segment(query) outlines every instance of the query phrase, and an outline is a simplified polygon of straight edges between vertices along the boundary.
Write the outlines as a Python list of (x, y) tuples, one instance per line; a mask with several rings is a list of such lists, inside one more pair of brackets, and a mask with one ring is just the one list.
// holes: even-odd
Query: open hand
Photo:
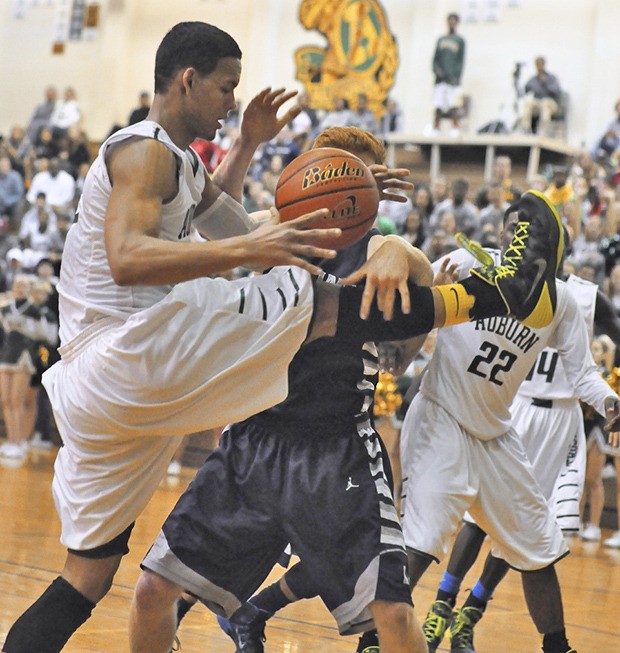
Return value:
[(615, 447), (620, 447), (620, 400), (616, 397), (609, 397), (605, 399), (605, 407), (607, 423), (604, 428), (607, 433), (608, 431), (608, 440), (609, 444)]
[(268, 86), (255, 96), (249, 103), (244, 111), (240, 128), (240, 137), (246, 139), (257, 145), (270, 140), (276, 136), (284, 126), (301, 112), (301, 108), (297, 105), (290, 107), (280, 118), (277, 113), (285, 103), (296, 95), (297, 91), (286, 92), (285, 88), (272, 89)]
[(433, 283), (434, 286), (445, 285), (451, 284), (457, 282), (458, 280), (457, 264), (451, 264), (449, 258), (444, 258), (438, 271), (435, 275)]
[(386, 320), (392, 319), (396, 292), (400, 293), (403, 313), (410, 313), (410, 297), (407, 283), (409, 276), (409, 260), (406, 248), (393, 240), (386, 240), (358, 270), (341, 281), (342, 285), (353, 285), (365, 278), (366, 281), (361, 303), (360, 316), (363, 320), (368, 317), (373, 300), (376, 296), (378, 307), (382, 312)]
[(403, 203), (407, 201), (407, 195), (392, 191), (399, 190), (405, 193), (413, 191), (414, 184), (404, 179), (410, 176), (410, 171), (405, 168), (388, 168), (386, 165), (374, 164), (368, 167), (372, 173), (378, 188), (380, 196), (380, 200), (390, 200)]
[(282, 265), (295, 265), (317, 275), (323, 272), (319, 267), (310, 263), (308, 259), (315, 258), (333, 258), (337, 255), (335, 250), (322, 247), (320, 242), (339, 237), (342, 232), (339, 228), (323, 229), (313, 229), (308, 227), (318, 219), (324, 217), (328, 214), (328, 209), (322, 209), (303, 215), (298, 218), (283, 223), (279, 223), (279, 215), (274, 208), (271, 219), (261, 225), (247, 235), (243, 237), (248, 244), (248, 263), (263, 268), (267, 268)]

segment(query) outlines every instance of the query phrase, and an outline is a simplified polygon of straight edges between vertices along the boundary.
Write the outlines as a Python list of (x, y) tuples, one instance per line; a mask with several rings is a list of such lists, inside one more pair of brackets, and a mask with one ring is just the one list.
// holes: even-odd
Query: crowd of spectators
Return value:
[[(0, 139), (0, 293), (9, 298), (14, 279), (22, 273), (36, 274), (41, 262), (52, 267), (52, 280), (58, 277), (64, 241), (72, 221), (94, 150), (81, 124), (81, 113), (74, 89), (66, 88), (62, 101), (53, 85), (45, 89), (43, 100), (27, 118)], [(549, 168), (545, 173), (524, 181), (522, 185), (545, 192), (557, 208), (570, 233), (572, 242), (566, 268), (598, 284), (612, 299), (620, 315), (620, 239), (618, 224), (620, 192), (620, 101), (615, 108), (617, 114), (590, 151), (584, 149), (568, 165)], [(415, 180), (415, 189), (405, 203), (381, 202), (376, 223), (383, 233), (396, 233), (423, 250), (432, 261), (457, 247), (456, 235), (460, 232), (486, 246), (496, 246), (504, 210), (521, 194), (520, 183), (514, 183), (510, 158), (500, 154), (494, 162), (492, 181), (474, 189), (469, 178)], [(303, 111), (271, 141), (258, 150), (246, 177), (243, 202), (249, 212), (273, 207), (277, 179), (285, 166), (310, 146), (318, 132), (331, 126), (354, 125), (384, 137), (403, 128), (403, 112), (391, 97), (385, 101), (386, 114), (379, 120), (368, 107), (368, 99), (361, 93), (352, 108), (344, 98), (335, 98), (333, 111), (312, 109), (303, 93), (297, 98)], [(213, 142), (195, 141), (192, 145), (211, 172), (216, 168), (238, 133), (241, 108), (231, 113)], [(148, 116), (150, 95), (142, 92), (126, 123), (131, 124)], [(124, 125), (113, 125), (113, 132)]]

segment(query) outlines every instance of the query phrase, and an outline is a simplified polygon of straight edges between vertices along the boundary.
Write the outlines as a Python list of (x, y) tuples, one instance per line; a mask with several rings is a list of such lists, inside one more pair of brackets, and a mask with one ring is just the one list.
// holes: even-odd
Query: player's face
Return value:
[(518, 216), (517, 212), (512, 212), (506, 220), (501, 233), (501, 244), (502, 252), (505, 252), (511, 242), (513, 238), (516, 226), (518, 222)]
[(202, 76), (195, 71), (191, 77), (191, 99), (192, 117), (197, 122), (194, 126), (201, 138), (212, 140), (230, 111), (236, 108), (236, 104), (234, 92), (239, 82), (241, 71), (241, 60), (231, 57), (221, 58), (215, 69), (208, 75)]

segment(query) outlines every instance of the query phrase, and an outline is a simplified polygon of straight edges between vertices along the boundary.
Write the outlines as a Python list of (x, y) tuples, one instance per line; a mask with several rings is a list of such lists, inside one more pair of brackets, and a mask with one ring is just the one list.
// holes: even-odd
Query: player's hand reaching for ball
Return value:
[(395, 191), (400, 190), (406, 193), (413, 191), (414, 184), (404, 179), (410, 176), (410, 171), (405, 168), (389, 168), (384, 165), (374, 164), (369, 166), (374, 178), (380, 194), (380, 200), (390, 200), (403, 203), (407, 201), (407, 195)]
[(432, 280), (432, 272), (429, 261), (421, 252), (399, 237), (382, 237), (378, 236), (371, 239), (368, 252), (368, 259), (361, 268), (341, 281), (345, 285), (353, 285), (366, 278), (359, 316), (364, 319), (368, 317), (373, 300), (376, 297), (378, 307), (382, 312), (386, 320), (392, 319), (396, 294), (400, 293), (402, 312), (410, 313), (410, 297), (407, 281), (411, 280), (421, 285), (428, 285)]
[(341, 230), (337, 228), (329, 229), (312, 229), (308, 228), (315, 220), (325, 217), (329, 212), (325, 209), (321, 209), (280, 224), (278, 212), (273, 209), (271, 219), (265, 222), (243, 238), (248, 248), (247, 264), (264, 269), (280, 265), (295, 265), (306, 270), (312, 274), (318, 274), (322, 272), (319, 267), (310, 263), (308, 259), (315, 258), (333, 258), (337, 255), (335, 250), (322, 247), (321, 243), (337, 238), (341, 234)]
[(251, 100), (243, 113), (240, 129), (240, 137), (249, 141), (253, 144), (259, 144), (270, 140), (276, 136), (284, 126), (301, 112), (301, 107), (295, 105), (288, 109), (282, 116), (278, 117), (278, 112), (285, 103), (296, 95), (297, 91), (286, 92), (284, 88), (273, 89), (269, 87), (264, 89)]
[(620, 447), (620, 401), (615, 397), (607, 397), (605, 400), (605, 407), (607, 423), (605, 426), (605, 431), (608, 432), (608, 440), (609, 444), (615, 447)]

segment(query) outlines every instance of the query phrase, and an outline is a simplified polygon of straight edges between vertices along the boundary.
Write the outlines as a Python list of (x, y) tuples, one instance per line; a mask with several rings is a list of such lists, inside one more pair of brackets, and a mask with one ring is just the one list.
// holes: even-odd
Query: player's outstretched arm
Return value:
[(257, 147), (262, 143), (270, 140), (276, 136), (286, 124), (300, 113), (301, 108), (296, 105), (291, 107), (280, 116), (277, 115), (283, 105), (297, 94), (297, 90), (288, 92), (283, 88), (273, 89), (269, 87), (264, 89), (251, 100), (243, 113), (239, 134), (233, 142), (229, 151), (222, 162), (213, 175), (213, 183), (241, 203), (244, 179)]
[(176, 160), (168, 148), (152, 139), (143, 139), (128, 144), (114, 151), (108, 164), (113, 184), (105, 222), (105, 238), (107, 255), (114, 280), (118, 285), (159, 285), (172, 284), (229, 270), (239, 266), (270, 267), (277, 265), (297, 265), (317, 275), (321, 270), (306, 261), (307, 257), (332, 258), (336, 252), (321, 247), (320, 243), (340, 235), (340, 229), (306, 229), (312, 221), (327, 214), (327, 210), (316, 211), (284, 224), (267, 224), (246, 235), (216, 241), (197, 243), (159, 239), (162, 205), (178, 193), (176, 178)]
[[(211, 179), (205, 172), (206, 181), (201, 201), (196, 211), (194, 221), (201, 232), (210, 240), (247, 234), (258, 226), (261, 221), (248, 214), (242, 206), (243, 184), (250, 164), (258, 146), (276, 135), (286, 123), (299, 113), (300, 107), (292, 107), (279, 118), (277, 114), (282, 105), (295, 95), (297, 91), (287, 92), (283, 89), (273, 89), (267, 88), (254, 97), (244, 112), (239, 136), (235, 139), (229, 151)], [(221, 197), (224, 191), (230, 198)]]

